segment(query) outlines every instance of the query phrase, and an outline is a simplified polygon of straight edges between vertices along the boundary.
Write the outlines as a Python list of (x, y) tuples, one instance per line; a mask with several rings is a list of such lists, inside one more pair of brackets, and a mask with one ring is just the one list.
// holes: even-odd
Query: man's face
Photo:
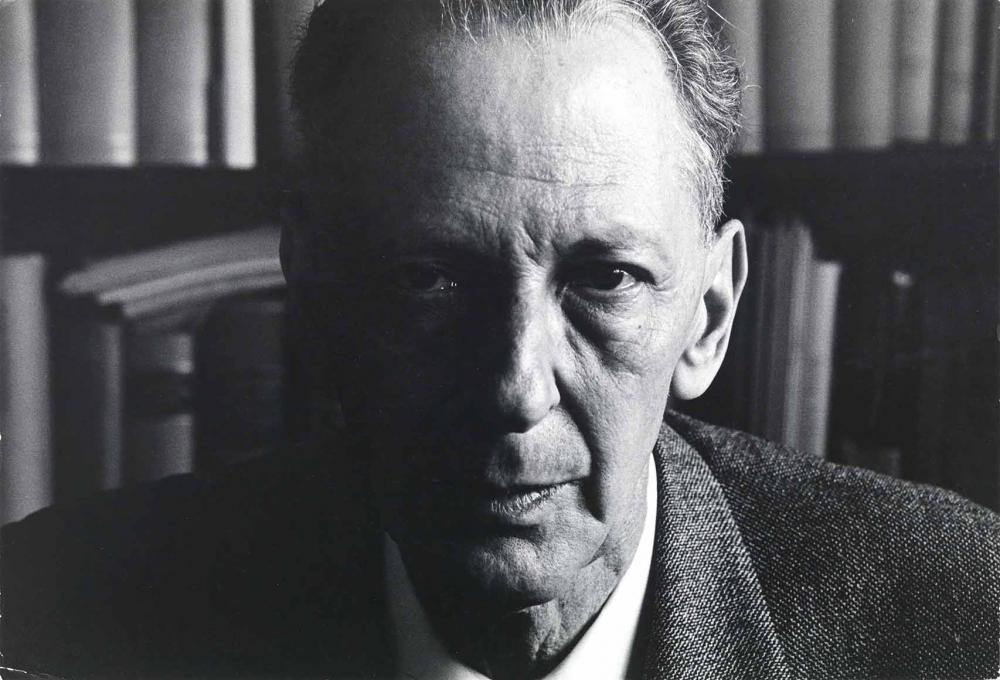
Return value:
[(342, 270), (331, 303), (340, 309), (342, 396), (350, 423), (368, 441), (382, 520), (409, 564), (440, 570), (487, 597), (516, 608), (558, 597), (581, 570), (601, 559), (618, 568), (643, 519), (646, 475), (676, 363), (690, 341), (706, 260), (695, 204), (681, 176), (683, 124), (659, 54), (648, 37), (625, 27), (548, 41), (435, 39), (433, 46), (415, 31), (400, 50), (370, 61), (357, 76), (356, 114), (345, 127), (354, 178), (337, 211), (341, 239), (330, 252), (329, 268)]

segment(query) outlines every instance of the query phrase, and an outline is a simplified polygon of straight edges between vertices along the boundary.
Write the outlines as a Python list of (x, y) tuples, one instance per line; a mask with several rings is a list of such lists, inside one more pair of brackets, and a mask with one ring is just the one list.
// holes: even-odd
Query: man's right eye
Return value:
[(395, 286), (407, 293), (418, 294), (427, 294), (446, 293), (451, 291), (457, 287), (457, 283), (451, 275), (439, 266), (413, 263), (401, 266), (395, 272), (393, 277)]

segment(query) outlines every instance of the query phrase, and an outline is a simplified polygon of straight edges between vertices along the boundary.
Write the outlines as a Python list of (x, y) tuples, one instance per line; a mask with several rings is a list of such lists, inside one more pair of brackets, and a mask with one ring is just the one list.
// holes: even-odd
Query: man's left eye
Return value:
[(574, 272), (570, 282), (571, 287), (578, 290), (586, 290), (604, 293), (618, 292), (630, 289), (639, 283), (639, 279), (623, 266), (610, 264), (596, 264), (583, 267)]
[(395, 285), (405, 292), (419, 294), (430, 294), (448, 292), (457, 286), (456, 281), (445, 271), (439, 267), (433, 265), (415, 264), (408, 264), (399, 268), (393, 275)]

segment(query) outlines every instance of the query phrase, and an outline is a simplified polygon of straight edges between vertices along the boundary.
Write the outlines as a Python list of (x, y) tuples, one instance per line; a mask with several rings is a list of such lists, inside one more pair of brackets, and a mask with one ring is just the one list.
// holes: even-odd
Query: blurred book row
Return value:
[(286, 367), (283, 281), (277, 255), (278, 234), (276, 228), (262, 228), (234, 234), (200, 239), (98, 261), (62, 279), (57, 295), (45, 294), (46, 262), (40, 254), (8, 255), (0, 260), (3, 356), (0, 365), (4, 402), (3, 464), (0, 468), (3, 521), (11, 521), (42, 507), (106, 489), (192, 471), (208, 473), (257, 454), (276, 443), (282, 429)]
[(744, 128), (737, 148), (744, 153), (791, 150), (810, 151), (837, 148), (882, 148), (897, 144), (936, 143), (950, 145), (994, 141), (997, 135), (999, 3), (991, 0), (709, 0), (719, 27), (729, 41), (745, 75)]
[[(289, 108), (287, 81), (295, 43), (315, 0), (11, 0), (0, 5), (0, 120), (0, 162), (117, 165), (141, 163), (251, 167), (261, 160), (284, 162), (296, 156), (297, 142)], [(998, 2), (987, 0), (711, 0), (718, 26), (730, 41), (746, 75), (744, 131), (738, 147), (743, 152), (885, 147), (897, 143), (965, 144), (997, 138)]]
[(995, 460), (997, 441), (996, 407), (988, 397), (997, 391), (995, 316), (983, 307), (984, 301), (995, 299), (996, 270), (911, 260), (901, 268), (892, 255), (872, 249), (832, 261), (818, 255), (813, 232), (797, 218), (749, 215), (742, 218), (747, 226), (750, 276), (738, 309), (725, 362), (707, 395), (680, 407), (694, 415), (780, 442), (802, 453), (906, 479), (951, 488), (985, 505), (997, 507), (996, 480), (982, 471), (992, 469), (983, 462)]
[(798, 218), (753, 219), (745, 216), (750, 274), (738, 308), (724, 366), (708, 394), (687, 407), (701, 417), (763, 436), (819, 458), (826, 458), (837, 312), (842, 264), (818, 256), (811, 229)]
[[(198, 239), (97, 261), (62, 278), (55, 295), (45, 294), (46, 260), (39, 254), (9, 255), (0, 260), (3, 308), (0, 384), (5, 394), (2, 479), (3, 517), (9, 521), (44, 506), (102, 490), (190, 471), (209, 474), (278, 444), (294, 406), (287, 387), (295, 374), (286, 346), (283, 289), (276, 228), (264, 228)], [(961, 330), (989, 321), (978, 307), (991, 281), (896, 269), (872, 259), (829, 260), (819, 254), (812, 230), (797, 217), (745, 215), (751, 266), (723, 368), (707, 396), (682, 407), (709, 420), (758, 434), (812, 455), (925, 482), (958, 486), (976, 477), (953, 467), (988, 458), (990, 443), (976, 434), (989, 430), (993, 411), (968, 409), (969, 395), (992, 394), (996, 387), (989, 356), (989, 332)]]
[(252, 167), (261, 159), (283, 161), (295, 153), (295, 137), (289, 111), (287, 80), (297, 38), (315, 0), (12, 0), (0, 3), (0, 135), (0, 163), (23, 164), (37, 163), (126, 166), (135, 164), (216, 165), (240, 168)]

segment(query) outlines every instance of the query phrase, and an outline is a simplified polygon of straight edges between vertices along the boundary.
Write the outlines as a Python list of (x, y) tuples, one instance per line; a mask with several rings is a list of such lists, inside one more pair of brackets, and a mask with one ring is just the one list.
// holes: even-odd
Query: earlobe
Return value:
[(694, 399), (704, 393), (712, 383), (724, 359), (738, 302), (747, 278), (748, 267), (744, 227), (738, 220), (731, 220), (721, 227), (710, 247), (701, 296), (691, 327), (687, 345), (675, 369), (671, 385), (671, 397), (684, 400)]

